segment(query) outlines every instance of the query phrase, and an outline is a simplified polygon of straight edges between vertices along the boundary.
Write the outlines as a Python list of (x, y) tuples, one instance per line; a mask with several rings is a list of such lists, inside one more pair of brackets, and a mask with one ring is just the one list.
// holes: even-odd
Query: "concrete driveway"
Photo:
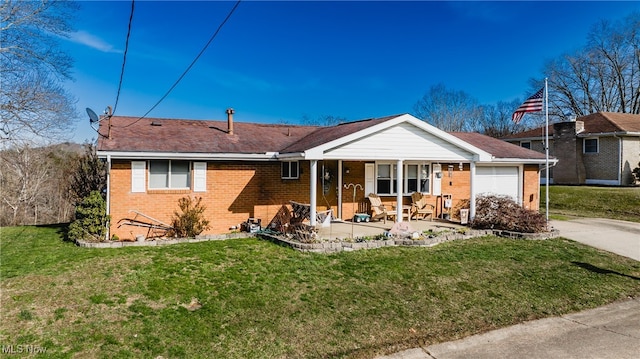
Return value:
[(560, 231), (560, 236), (600, 249), (631, 258), (640, 261), (640, 223), (598, 218), (583, 218), (564, 221), (554, 220), (550, 221), (551, 226)]

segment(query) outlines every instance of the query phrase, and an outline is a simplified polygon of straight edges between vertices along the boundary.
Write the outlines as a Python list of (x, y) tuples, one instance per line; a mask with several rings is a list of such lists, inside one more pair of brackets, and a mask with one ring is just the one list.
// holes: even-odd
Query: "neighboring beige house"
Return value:
[[(637, 167), (640, 160), (640, 115), (623, 113), (598, 112), (569, 121), (549, 125), (549, 151), (551, 155), (558, 159), (558, 164), (549, 171), (550, 183), (559, 184), (585, 184), (627, 186), (636, 183), (631, 171)], [(505, 141), (540, 152), (544, 152), (544, 127), (534, 129), (504, 137)], [(541, 179), (546, 178), (543, 171)]]

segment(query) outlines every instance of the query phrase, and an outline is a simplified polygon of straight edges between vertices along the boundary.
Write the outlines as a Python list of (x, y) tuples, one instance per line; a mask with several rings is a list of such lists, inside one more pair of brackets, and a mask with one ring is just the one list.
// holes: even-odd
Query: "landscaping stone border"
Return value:
[(442, 243), (454, 240), (460, 240), (492, 235), (516, 239), (541, 240), (558, 237), (560, 232), (556, 230), (540, 233), (525, 233), (486, 229), (488, 230), (468, 230), (463, 233), (448, 233), (428, 238), (415, 240), (411, 239), (393, 239), (364, 241), (360, 242), (344, 241), (326, 241), (315, 243), (303, 243), (285, 238), (279, 235), (267, 233), (235, 233), (216, 235), (203, 235), (192, 238), (177, 238), (157, 239), (141, 241), (118, 241), (98, 242), (76, 241), (76, 245), (86, 248), (112, 248), (162, 246), (183, 243), (192, 243), (210, 241), (256, 237), (273, 242), (280, 245), (287, 246), (302, 252), (327, 253), (365, 249), (372, 249), (393, 246), (407, 246), (430, 247)]
[(162, 246), (183, 243), (192, 243), (210, 241), (256, 237), (256, 233), (248, 233), (242, 232), (240, 233), (234, 233), (215, 235), (200, 235), (193, 238), (172, 238), (160, 239), (158, 238), (150, 240), (138, 241), (116, 241), (94, 242), (76, 240), (76, 245), (87, 248), (111, 248), (134, 247)]
[(468, 230), (464, 233), (449, 233), (429, 238), (416, 240), (410, 239), (397, 239), (375, 240), (359, 242), (329, 241), (314, 243), (303, 243), (296, 241), (290, 240), (278, 235), (266, 233), (258, 233), (258, 237), (275, 243), (280, 245), (287, 246), (302, 252), (325, 253), (334, 253), (344, 251), (350, 251), (364, 249), (372, 249), (393, 246), (407, 246), (430, 247), (442, 243), (455, 240), (462, 240), (491, 235), (517, 239), (539, 240), (553, 238), (559, 236), (559, 231), (555, 230), (548, 232), (531, 234), (487, 229), (488, 230)]

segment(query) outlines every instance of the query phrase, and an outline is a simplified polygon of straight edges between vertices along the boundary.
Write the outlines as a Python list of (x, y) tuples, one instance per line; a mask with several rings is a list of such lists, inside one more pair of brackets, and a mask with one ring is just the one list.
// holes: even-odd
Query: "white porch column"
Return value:
[(317, 166), (318, 160), (311, 160), (310, 163), (310, 225), (315, 227), (316, 223), (316, 215), (317, 193)]
[(475, 217), (476, 207), (476, 191), (475, 186), (476, 170), (476, 166), (475, 161), (471, 161), (470, 164), (470, 208), (469, 219), (473, 219)]
[(337, 217), (342, 220), (342, 207), (343, 185), (343, 164), (342, 160), (338, 160), (338, 164), (337, 189)]
[(396, 204), (397, 202), (396, 209), (396, 216), (397, 222), (403, 222), (403, 185), (404, 181), (403, 176), (403, 159), (398, 159), (397, 162), (396, 175), (397, 193)]

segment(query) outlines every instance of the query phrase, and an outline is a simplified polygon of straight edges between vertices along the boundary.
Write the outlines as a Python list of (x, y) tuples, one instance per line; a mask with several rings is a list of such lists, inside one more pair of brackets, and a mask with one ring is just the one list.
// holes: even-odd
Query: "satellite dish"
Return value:
[(86, 111), (89, 116), (90, 124), (93, 129), (97, 132), (98, 132), (99, 128), (99, 124), (100, 120), (99, 116), (91, 109), (90, 108), (86, 108)]
[(88, 108), (86, 108), (86, 111), (89, 116), (90, 122), (92, 124), (99, 122), (100, 120), (98, 116), (92, 109)]

